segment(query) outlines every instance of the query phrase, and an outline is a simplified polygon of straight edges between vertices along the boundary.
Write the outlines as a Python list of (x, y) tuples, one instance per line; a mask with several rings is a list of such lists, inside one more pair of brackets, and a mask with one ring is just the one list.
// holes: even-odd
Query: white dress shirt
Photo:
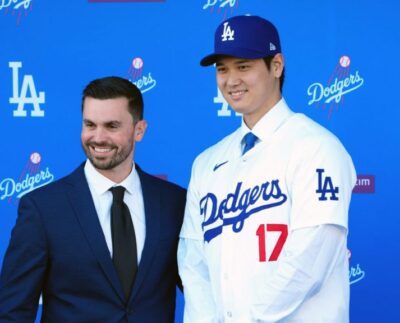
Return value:
[(124, 201), (129, 209), (134, 227), (136, 240), (138, 263), (139, 265), (144, 245), (146, 228), (143, 198), (141, 185), (139, 177), (134, 164), (130, 174), (120, 183), (115, 183), (98, 172), (94, 167), (89, 160), (87, 160), (84, 169), (85, 174), (94, 203), (102, 230), (111, 256), (112, 257), (111, 215), (112, 195), (110, 188), (116, 186), (123, 186), (126, 190), (124, 196)]

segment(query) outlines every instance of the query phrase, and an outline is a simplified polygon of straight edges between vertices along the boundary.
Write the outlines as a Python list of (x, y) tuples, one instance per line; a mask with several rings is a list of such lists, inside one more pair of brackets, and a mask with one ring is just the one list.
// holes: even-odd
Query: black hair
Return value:
[[(266, 65), (268, 70), (270, 70), (271, 66), (271, 63), (274, 57), (275, 56), (266, 56), (268, 57), (264, 57), (263, 59)], [(282, 92), (285, 76), (285, 66), (282, 71), (282, 73), (279, 80), (280, 80), (280, 90), (282, 94)]]
[(143, 119), (144, 111), (144, 107), (142, 95), (139, 89), (131, 82), (121, 77), (112, 76), (98, 79), (92, 81), (87, 85), (83, 91), (82, 100), (82, 113), (84, 108), (84, 102), (85, 98), (89, 97), (102, 100), (105, 99), (110, 99), (123, 97), (128, 99), (128, 106), (129, 112), (132, 116), (135, 123), (138, 121)]

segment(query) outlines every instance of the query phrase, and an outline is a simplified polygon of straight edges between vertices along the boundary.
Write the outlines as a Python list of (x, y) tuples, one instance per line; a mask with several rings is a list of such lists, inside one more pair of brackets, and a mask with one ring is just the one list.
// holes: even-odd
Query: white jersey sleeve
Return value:
[(198, 167), (199, 161), (199, 157), (197, 157), (193, 164), (191, 177), (187, 193), (187, 200), (185, 210), (184, 219), (180, 234), (180, 238), (185, 238), (190, 239), (199, 240), (203, 241), (202, 222), (202, 218), (199, 213), (199, 205), (200, 195), (199, 188), (201, 184), (201, 178), (199, 175), (199, 171)]
[[(218, 323), (215, 304), (212, 293), (208, 266), (204, 254), (203, 246), (202, 219), (199, 213), (199, 194), (197, 189), (199, 184), (199, 178), (196, 173), (196, 160), (193, 165), (191, 180), (189, 185), (183, 226), (181, 230), (178, 251), (178, 262), (179, 272), (183, 285), (185, 302), (184, 315), (184, 323)], [(184, 288), (189, 285), (191, 288)]]
[[(337, 265), (347, 261), (346, 232), (345, 228), (334, 225), (325, 224), (320, 226), (304, 228), (295, 231), (289, 236), (284, 253), (275, 273), (271, 276), (261, 288), (257, 288), (257, 297), (252, 309), (252, 316), (255, 322), (269, 323), (280, 322), (310, 322), (313, 313), (315, 317), (323, 317), (325, 309), (321, 304), (316, 305), (312, 299), (313, 294), (317, 293), (326, 282), (327, 277), (331, 276)], [(348, 311), (335, 311), (335, 317), (330, 317), (328, 322), (349, 322)], [(331, 293), (342, 293), (340, 284), (331, 288)], [(341, 296), (348, 300), (348, 294)]]
[(348, 225), (348, 211), (352, 190), (356, 181), (356, 176), (353, 164), (350, 156), (337, 138), (329, 132), (322, 131), (319, 136), (306, 136), (297, 142), (289, 163), (286, 175), (287, 186), (289, 190), (292, 206), (290, 217), (291, 221), (291, 230), (311, 226), (322, 224), (334, 224), (339, 225), (347, 229)]

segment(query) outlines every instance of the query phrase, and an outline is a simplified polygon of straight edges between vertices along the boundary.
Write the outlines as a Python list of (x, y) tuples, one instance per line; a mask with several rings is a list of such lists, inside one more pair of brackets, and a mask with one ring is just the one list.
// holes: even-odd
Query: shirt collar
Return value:
[(242, 118), (241, 130), (242, 138), (247, 133), (251, 131), (262, 141), (265, 141), (271, 138), (276, 131), (285, 121), (293, 112), (289, 108), (286, 103), (283, 98), (277, 102), (276, 105), (271, 108), (256, 124), (253, 129), (249, 129)]
[(84, 170), (89, 186), (97, 193), (95, 194), (101, 195), (108, 191), (111, 187), (116, 186), (123, 186), (129, 194), (133, 194), (133, 193), (138, 186), (140, 187), (140, 180), (134, 164), (133, 165), (132, 170), (128, 176), (120, 183), (116, 183), (112, 181), (97, 171), (90, 161), (91, 160), (87, 160), (85, 164)]

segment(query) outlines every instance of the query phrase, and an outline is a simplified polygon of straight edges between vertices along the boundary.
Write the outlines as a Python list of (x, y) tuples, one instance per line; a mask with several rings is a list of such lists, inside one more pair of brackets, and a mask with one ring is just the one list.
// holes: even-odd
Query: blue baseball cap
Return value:
[(258, 16), (244, 15), (232, 17), (226, 20), (219, 25), (215, 32), (214, 53), (204, 57), (200, 62), (200, 66), (208, 66), (214, 64), (220, 56), (229, 56), (248, 59), (257, 59), (269, 56), (274, 56), (278, 53), (281, 53), (281, 47), (278, 32), (275, 26), (270, 22)]

